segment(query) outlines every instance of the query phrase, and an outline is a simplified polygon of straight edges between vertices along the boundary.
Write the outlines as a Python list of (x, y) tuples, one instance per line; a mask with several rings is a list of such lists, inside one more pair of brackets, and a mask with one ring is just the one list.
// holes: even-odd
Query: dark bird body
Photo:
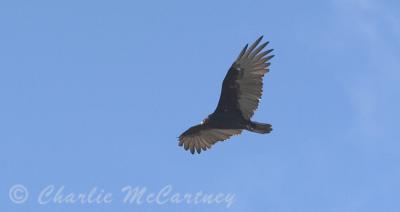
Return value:
[(207, 117), (201, 124), (194, 126), (190, 128), (179, 136), (179, 146), (184, 146), (185, 151), (190, 149), (192, 155), (196, 150), (199, 154), (203, 150), (207, 150), (216, 142), (225, 140), (234, 135), (240, 134), (242, 130), (248, 130), (254, 132), (263, 134), (268, 133), (272, 130), (271, 125), (251, 121), (251, 118), (257, 108), (262, 95), (263, 77), (269, 70), (270, 63), (267, 62), (274, 56), (269, 54), (273, 50), (262, 51), (269, 42), (258, 45), (263, 37), (259, 37), (247, 50), (248, 45), (246, 45), (232, 65), (224, 79), (222, 86), (221, 93), (218, 105), (214, 112)]

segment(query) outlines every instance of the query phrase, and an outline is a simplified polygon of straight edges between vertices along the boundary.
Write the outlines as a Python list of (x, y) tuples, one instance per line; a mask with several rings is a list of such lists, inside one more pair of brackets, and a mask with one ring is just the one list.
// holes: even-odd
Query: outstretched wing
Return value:
[(268, 61), (275, 55), (268, 55), (274, 50), (272, 49), (264, 51), (262, 50), (267, 46), (268, 42), (258, 45), (264, 36), (260, 36), (248, 49), (248, 45), (246, 45), (230, 68), (223, 82), (220, 99), (217, 107), (216, 112), (225, 112), (239, 110), (245, 119), (250, 119), (253, 115), (258, 106), (262, 94), (263, 84), (263, 77), (269, 70), (270, 63)]
[(185, 150), (191, 149), (190, 150), (193, 155), (196, 150), (198, 154), (202, 150), (206, 150), (208, 149), (217, 142), (225, 140), (231, 137), (231, 136), (240, 134), (242, 130), (238, 129), (219, 129), (211, 128), (206, 124), (199, 124), (201, 125), (196, 125), (190, 128), (179, 136), (179, 146), (183, 146)]

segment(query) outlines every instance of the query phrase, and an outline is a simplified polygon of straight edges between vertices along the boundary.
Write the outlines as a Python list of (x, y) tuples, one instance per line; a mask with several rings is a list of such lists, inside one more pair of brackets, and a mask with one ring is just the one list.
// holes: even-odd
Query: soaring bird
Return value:
[(270, 64), (269, 60), (275, 55), (270, 55), (273, 49), (263, 51), (269, 42), (259, 45), (263, 37), (262, 35), (248, 48), (248, 44), (243, 48), (236, 60), (232, 64), (223, 81), (220, 98), (217, 107), (213, 113), (211, 114), (198, 125), (193, 126), (184, 132), (179, 136), (179, 146), (183, 146), (185, 150), (189, 150), (192, 154), (201, 152), (201, 150), (206, 150), (212, 147), (216, 142), (228, 139), (232, 136), (240, 134), (244, 130), (263, 134), (270, 133), (272, 129), (270, 124), (260, 123), (250, 120), (257, 108), (262, 95), (263, 85), (263, 77), (269, 70)]

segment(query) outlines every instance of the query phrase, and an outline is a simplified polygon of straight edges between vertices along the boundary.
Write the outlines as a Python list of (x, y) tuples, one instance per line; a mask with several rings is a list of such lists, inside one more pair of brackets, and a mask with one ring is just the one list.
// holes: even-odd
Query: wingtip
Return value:
[[(254, 42), (254, 44), (252, 45), (253, 48), (255, 48), (256, 46), (258, 46), (259, 43), (261, 42), (262, 39), (263, 39), (263, 35), (262, 35)], [(253, 46), (254, 46), (254, 47)]]
[(264, 52), (267, 54), (269, 54), (275, 50), (273, 49), (269, 49)]

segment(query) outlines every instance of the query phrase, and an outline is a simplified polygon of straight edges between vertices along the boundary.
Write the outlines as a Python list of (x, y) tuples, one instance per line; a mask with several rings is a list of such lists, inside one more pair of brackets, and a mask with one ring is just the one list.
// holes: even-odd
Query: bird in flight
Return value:
[(270, 133), (272, 129), (270, 124), (260, 123), (250, 120), (257, 108), (262, 95), (263, 85), (263, 77), (269, 70), (270, 62), (267, 62), (275, 55), (270, 55), (273, 49), (263, 51), (269, 42), (259, 45), (263, 37), (262, 35), (249, 47), (246, 45), (231, 66), (223, 81), (220, 98), (217, 107), (213, 113), (211, 114), (198, 125), (193, 126), (184, 132), (179, 136), (179, 146), (183, 146), (185, 150), (189, 150), (193, 155), (195, 152), (200, 153), (212, 147), (216, 142), (228, 139), (232, 136), (240, 134), (244, 130), (263, 134)]

